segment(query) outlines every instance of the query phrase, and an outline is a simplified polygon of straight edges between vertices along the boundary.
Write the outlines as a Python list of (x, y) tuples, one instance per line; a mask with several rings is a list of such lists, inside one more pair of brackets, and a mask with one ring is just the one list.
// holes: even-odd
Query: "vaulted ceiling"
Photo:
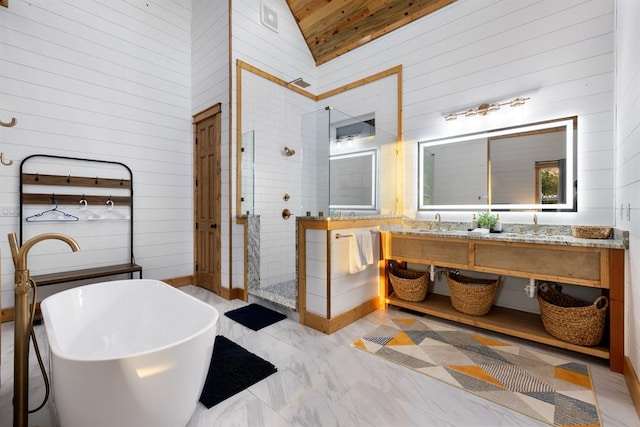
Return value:
[(324, 63), (407, 24), (442, 8), (457, 0), (287, 0), (287, 4), (296, 20), (317, 65)]

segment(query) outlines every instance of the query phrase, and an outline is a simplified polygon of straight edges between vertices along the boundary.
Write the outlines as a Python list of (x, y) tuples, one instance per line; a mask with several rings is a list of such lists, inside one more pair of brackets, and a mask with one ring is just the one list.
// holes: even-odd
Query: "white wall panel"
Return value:
[[(229, 170), (230, 166), (229, 153), (229, 140), (230, 136), (229, 119), (230, 110), (229, 75), (229, 13), (227, 1), (192, 0), (192, 40), (191, 49), (192, 57), (191, 70), (192, 84), (191, 113), (196, 114), (220, 102), (222, 111), (221, 122), (221, 213), (222, 223), (220, 228), (221, 238), (221, 284), (225, 287), (244, 287), (244, 250), (240, 247), (244, 244), (243, 227), (236, 224), (232, 211), (234, 204), (230, 203)], [(231, 269), (230, 259), (238, 260), (237, 267)]]
[[(333, 318), (370, 300), (377, 296), (379, 291), (379, 270), (378, 266), (380, 243), (380, 237), (375, 228), (362, 228), (360, 229), (347, 229), (331, 232), (330, 244), (331, 248), (331, 316)], [(362, 272), (350, 273), (351, 239), (355, 239), (354, 233), (361, 232), (371, 233), (373, 256), (374, 263), (366, 266)], [(345, 237), (336, 239), (336, 233)]]
[(632, 0), (618, 0), (616, 14), (616, 104), (617, 108), (616, 121), (616, 154), (615, 158), (616, 172), (615, 176), (616, 188), (615, 197), (616, 217), (616, 226), (630, 232), (630, 244), (627, 258), (625, 303), (626, 317), (625, 351), (636, 373), (640, 370), (640, 303), (640, 252), (637, 247), (640, 243), (640, 91), (640, 59), (637, 54), (640, 50), (640, 29), (637, 22), (640, 17), (640, 3)]
[[(614, 60), (613, 1), (581, 1), (499, 2), (488, 0), (461, 0), (319, 67), (318, 81), (321, 88), (325, 90), (362, 78), (364, 71), (371, 73), (399, 64), (403, 65), (403, 107), (405, 148), (415, 141), (439, 138), (448, 135), (574, 115), (578, 115), (579, 151), (583, 140), (591, 148), (598, 146), (600, 164), (596, 166), (589, 160), (578, 159), (578, 177), (588, 170), (604, 170), (613, 175), (613, 66)], [(559, 223), (588, 222), (611, 224), (613, 215), (612, 186), (610, 180), (608, 188), (580, 187), (579, 194), (584, 208), (578, 214), (556, 215), (543, 213), (541, 220)], [(521, 114), (515, 115), (505, 109), (484, 118), (459, 119), (456, 124), (446, 124), (442, 117), (447, 113), (477, 106), (482, 103), (509, 100), (516, 96), (532, 97)], [(415, 181), (415, 149), (405, 150), (404, 178), (404, 212), (413, 212), (417, 201)], [(506, 215), (503, 222), (521, 221), (521, 214)], [(452, 218), (467, 219), (467, 214), (447, 213)]]
[(323, 317), (327, 316), (327, 286), (328, 276), (327, 253), (326, 249), (327, 245), (327, 234), (325, 230), (308, 229), (305, 232), (306, 241), (308, 242), (306, 256), (306, 307), (307, 311), (314, 313)]
[[(19, 123), (13, 128), (0, 128), (0, 151), (15, 162), (13, 166), (0, 168), (0, 206), (18, 206), (19, 162), (31, 154), (49, 154), (123, 162), (133, 170), (135, 218), (134, 252), (137, 262), (143, 265), (145, 277), (162, 279), (192, 274), (193, 262), (192, 215), (191, 78), (191, 4), (166, 0), (147, 2), (122, 1), (117, 4), (103, 0), (89, 2), (80, 0), (50, 2), (42, 0), (15, 0), (0, 15), (0, 70), (0, 119), (16, 117)], [(29, 259), (32, 271), (52, 269), (52, 264), (75, 263), (77, 267), (99, 265), (110, 256), (108, 248), (99, 254), (85, 223), (75, 228), (63, 223), (65, 233), (85, 239), (75, 260), (63, 252)], [(13, 268), (6, 239), (0, 239), (2, 254), (2, 307), (12, 306)], [(18, 217), (0, 217), (0, 229), (4, 234), (18, 231)], [(126, 240), (126, 233), (107, 221), (100, 225), (114, 236), (114, 240)], [(114, 241), (114, 258), (127, 246)]]

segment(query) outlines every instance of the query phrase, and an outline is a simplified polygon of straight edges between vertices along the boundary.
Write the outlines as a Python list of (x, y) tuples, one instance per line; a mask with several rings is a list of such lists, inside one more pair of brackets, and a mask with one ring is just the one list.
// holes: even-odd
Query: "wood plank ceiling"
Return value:
[(324, 63), (424, 16), (441, 9), (457, 0), (287, 0), (287, 4), (296, 20), (317, 65)]

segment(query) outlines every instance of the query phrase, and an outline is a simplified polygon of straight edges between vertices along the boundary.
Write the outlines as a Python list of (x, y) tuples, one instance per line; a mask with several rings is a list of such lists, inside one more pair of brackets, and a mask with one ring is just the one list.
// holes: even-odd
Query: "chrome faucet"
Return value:
[(441, 217), (440, 213), (436, 213), (435, 218), (437, 226), (437, 230), (441, 230)]
[(533, 221), (533, 233), (534, 235), (538, 235), (539, 233), (538, 225), (538, 221), (537, 214), (534, 214)]
[(28, 373), (29, 361), (29, 339), (32, 329), (33, 320), (29, 311), (28, 297), (34, 283), (27, 268), (27, 254), (34, 245), (41, 241), (55, 239), (63, 241), (69, 245), (74, 252), (79, 250), (79, 246), (75, 240), (66, 235), (58, 233), (48, 233), (35, 236), (25, 242), (23, 246), (19, 248), (16, 233), (9, 233), (8, 238), (15, 270), (14, 305), (14, 396), (13, 413), (14, 427), (26, 427), (28, 420), (28, 383), (29, 377)]

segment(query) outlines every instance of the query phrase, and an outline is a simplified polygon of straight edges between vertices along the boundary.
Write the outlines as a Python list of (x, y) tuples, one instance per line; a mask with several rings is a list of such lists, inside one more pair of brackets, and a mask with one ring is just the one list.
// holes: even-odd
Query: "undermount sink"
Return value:
[(415, 229), (415, 231), (422, 233), (434, 234), (439, 235), (445, 236), (447, 235), (466, 236), (469, 232), (465, 230), (448, 230), (444, 229), (440, 230), (436, 229)]
[(495, 234), (496, 237), (506, 238), (523, 239), (548, 240), (565, 241), (569, 241), (573, 239), (573, 236), (563, 235), (555, 235), (537, 234), (539, 235), (531, 234), (509, 233), (503, 233), (499, 234)]

